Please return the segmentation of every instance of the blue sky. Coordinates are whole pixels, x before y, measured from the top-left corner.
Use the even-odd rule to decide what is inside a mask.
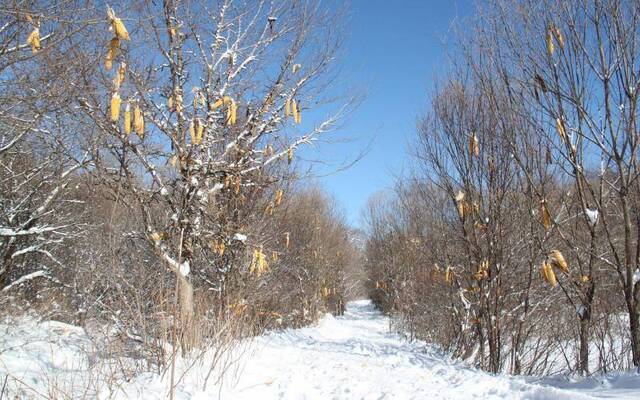
[[[353,139],[347,143],[335,144],[321,148],[321,153],[330,152],[332,161],[338,161],[355,156],[373,140],[370,150],[364,158],[349,169],[317,179],[338,201],[343,208],[349,221],[355,226],[359,226],[361,210],[370,196],[380,190],[391,187],[394,175],[402,173],[409,165],[407,147],[415,131],[416,119],[427,108],[429,92],[437,75],[447,69],[446,52],[443,43],[454,34],[450,30],[453,21],[468,15],[472,7],[472,0],[407,0],[401,1],[379,0],[352,0],[350,7],[350,21],[347,40],[340,63],[341,70],[351,83],[365,90],[368,95],[357,109],[349,115],[340,131],[340,136]]]

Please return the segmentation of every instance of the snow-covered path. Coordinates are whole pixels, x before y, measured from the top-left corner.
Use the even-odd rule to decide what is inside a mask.
[[[205,379],[209,370],[204,356],[202,363],[181,359],[175,371],[179,381],[175,390],[175,399],[272,400],[318,400],[347,399],[351,400],[462,399],[586,399],[594,398],[640,399],[640,374],[620,373],[611,376],[572,381],[562,378],[546,378],[494,376],[467,367],[440,354],[430,346],[419,342],[410,343],[388,330],[388,319],[375,310],[369,301],[362,300],[349,303],[346,314],[341,317],[324,316],[315,326],[266,334],[248,341],[233,353],[235,363],[222,384]],[[98,364],[94,346],[82,328],[51,321],[40,323],[30,320],[14,324],[0,324],[0,387],[6,384],[7,393],[0,390],[0,400],[7,398],[130,399],[161,400],[168,399],[169,374],[143,373],[133,377],[117,377],[96,366],[120,366],[119,362],[103,360]]]
[[[640,398],[640,380],[637,375],[620,375],[605,382],[598,380],[572,383],[558,379],[533,382],[534,378],[517,378],[485,374],[451,361],[420,343],[410,343],[397,335],[389,333],[387,319],[374,309],[369,301],[350,302],[344,317],[325,317],[317,326],[267,335],[259,339],[259,348],[248,361],[237,385],[233,390],[224,391],[228,399],[433,399],[465,399],[478,398],[539,399]]]

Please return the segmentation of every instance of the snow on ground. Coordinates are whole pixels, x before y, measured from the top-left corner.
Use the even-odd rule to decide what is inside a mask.
[[[325,316],[316,326],[267,334],[256,338],[240,356],[240,363],[222,384],[211,382],[203,388],[205,371],[200,368],[191,368],[176,387],[176,399],[230,399],[234,400],[265,399],[364,399],[368,400],[391,399],[588,399],[597,398],[620,399],[640,399],[640,374],[624,373],[584,380],[571,380],[559,377],[547,378],[495,376],[471,369],[440,354],[429,346],[419,342],[411,343],[388,331],[388,320],[373,309],[370,301],[357,301],[349,304],[346,314],[340,317]],[[8,372],[10,389],[15,393],[18,380],[41,394],[51,393],[51,384],[69,388],[72,398],[167,399],[168,374],[143,373],[132,379],[106,384],[106,379],[85,379],[85,389],[80,384],[83,369],[96,364],[88,338],[80,328],[53,322],[21,327],[12,327],[0,339],[0,389]],[[177,376],[182,376],[180,365]]]

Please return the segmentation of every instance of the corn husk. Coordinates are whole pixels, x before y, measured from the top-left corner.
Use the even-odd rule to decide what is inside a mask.
[[[110,113],[111,121],[116,123],[119,119],[121,103],[121,99],[118,93],[119,92],[114,92],[111,99],[110,106]]]
[[[445,283],[449,285],[451,285],[453,282],[453,273],[450,267],[448,266],[445,271]]]
[[[553,36],[551,28],[550,27],[547,31],[546,36],[546,45],[547,55],[552,56],[554,52],[554,48]]]
[[[476,135],[474,134],[470,137],[469,146],[469,151],[471,156],[478,156],[480,151],[479,145],[479,141]]]
[[[291,233],[287,232],[284,234],[285,238],[285,247],[288,248],[289,248],[290,242],[290,234]]]
[[[110,70],[111,70],[115,58],[119,49],[120,43],[119,39],[117,38],[112,38],[109,43],[107,51],[107,54],[105,58],[105,69]]]
[[[128,102],[125,107],[124,118],[124,130],[127,135],[130,135],[132,128],[132,121],[130,108],[130,104]]]
[[[282,201],[283,196],[283,192],[284,193],[282,189],[278,189],[275,194],[274,204],[276,207],[280,205]]]
[[[40,33],[38,28],[36,27],[29,35],[27,38],[27,44],[31,45],[32,53],[36,54],[41,48],[40,37]]]
[[[123,83],[125,79],[126,69],[126,63],[122,62],[119,67],[118,70],[117,77],[118,83],[118,87]]]
[[[137,104],[134,109],[134,116],[133,123],[136,134],[141,138],[145,137],[144,136],[144,117],[140,108]]]
[[[559,46],[562,49],[564,49],[565,44],[563,36],[559,28],[554,26],[553,30],[554,32],[554,34]]]
[[[210,105],[210,110],[213,111],[222,106],[223,104],[223,99],[219,99],[212,103]]]
[[[285,102],[284,112],[285,116],[285,117],[289,117],[291,114],[291,100],[289,99],[288,98]]]
[[[557,250],[553,250],[550,255],[550,260],[552,265],[560,269],[563,273],[568,274],[569,270],[568,265],[564,257],[561,252]]]
[[[546,281],[553,287],[557,286],[558,282],[554,271],[550,263],[549,263],[545,262],[543,262],[544,273]]]
[[[257,275],[258,277],[265,273],[269,270],[269,265],[261,245],[259,249],[254,250],[252,259],[248,273]]]
[[[237,195],[240,193],[241,187],[241,180],[240,176],[236,176],[234,181],[233,184],[233,189],[235,194]]]
[[[200,120],[196,120],[196,144],[200,145],[202,142],[204,135],[204,125]]]
[[[124,24],[120,18],[116,17],[114,11],[109,6],[107,10],[108,19],[113,31],[117,38],[125,40],[130,40],[129,34]]]
[[[558,134],[563,142],[566,142],[566,131],[563,120],[560,118],[556,118],[556,129]]]
[[[542,224],[545,230],[549,230],[551,227],[551,217],[550,213],[548,209],[547,203],[545,199],[540,200],[540,209]]]
[[[291,148],[290,147],[287,151],[287,161],[290,165],[293,160],[293,149]]]
[[[196,143],[196,139],[195,124],[193,120],[192,120],[189,125],[189,127],[188,129],[190,137],[192,144],[198,144]]]

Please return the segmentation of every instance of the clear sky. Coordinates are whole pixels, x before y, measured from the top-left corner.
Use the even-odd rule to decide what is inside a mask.
[[[425,110],[434,78],[447,68],[446,52],[443,43],[454,34],[449,31],[454,20],[466,17],[472,8],[472,0],[352,0],[350,7],[350,23],[348,27],[348,38],[340,63],[341,71],[357,86],[364,88],[367,94],[364,100],[354,112],[349,115],[340,131],[340,136],[354,139],[349,142],[323,147],[321,153],[331,152],[330,160],[337,161],[355,156],[372,141],[368,154],[360,161],[349,169],[318,179],[338,200],[345,211],[348,219],[354,226],[359,226],[361,210],[370,196],[380,190],[391,187],[394,177],[408,167],[407,148],[415,131],[416,119]]]

